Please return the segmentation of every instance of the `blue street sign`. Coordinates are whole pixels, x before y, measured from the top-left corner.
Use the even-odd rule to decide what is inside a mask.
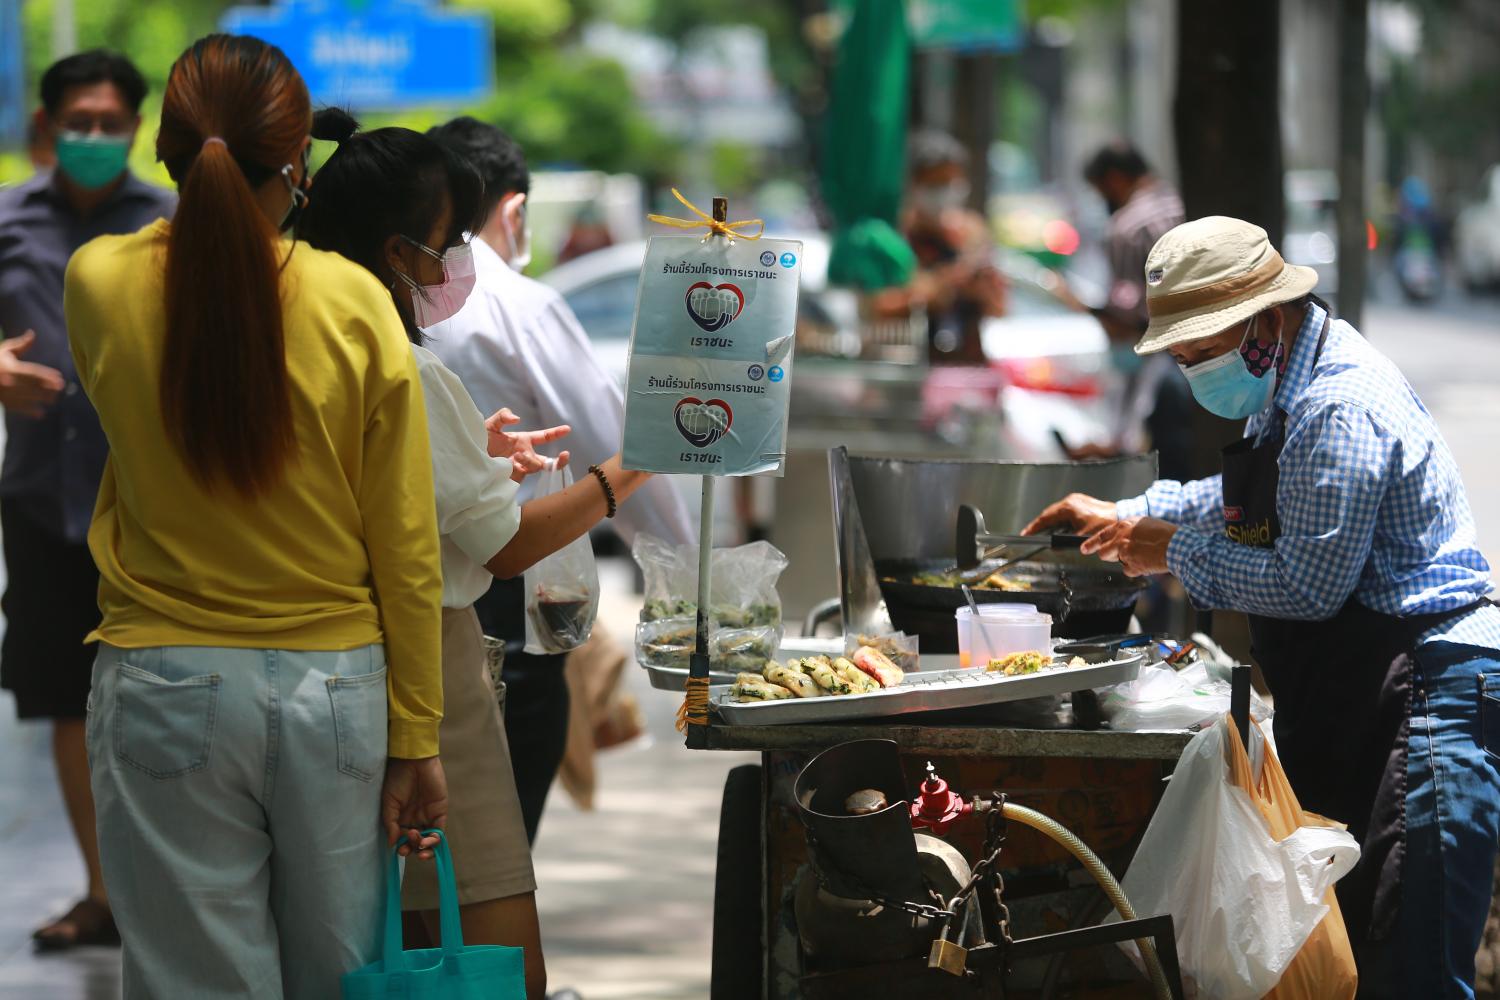
[[[30,106],[25,89],[23,40],[21,12],[22,0],[0,0],[0,146],[20,145],[26,136],[26,123]]]
[[[255,36],[279,47],[302,73],[315,102],[364,110],[467,103],[488,99],[493,90],[493,47],[491,22],[486,14],[445,10],[430,0],[279,0],[268,7],[232,7],[220,22],[225,32]]]

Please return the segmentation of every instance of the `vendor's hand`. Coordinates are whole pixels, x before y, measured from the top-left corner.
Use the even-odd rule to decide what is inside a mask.
[[[526,476],[542,470],[548,463],[548,458],[537,453],[536,447],[558,440],[570,433],[570,425],[560,425],[535,431],[508,431],[504,429],[520,422],[520,418],[507,408],[502,408],[485,421],[488,437],[488,453],[493,457],[504,457],[512,462],[512,478],[520,483]],[[566,450],[557,456],[556,467],[561,468],[567,465],[570,455]]]
[[[64,380],[60,372],[47,366],[19,360],[35,342],[35,333],[29,330],[19,336],[0,341],[0,407],[34,419],[42,416],[46,408],[64,388]]]
[[[416,852],[418,857],[429,858],[433,856],[431,848],[438,843],[436,836],[422,836],[421,830],[429,828],[444,828],[447,819],[448,795],[445,774],[439,758],[435,756],[421,759],[389,758],[381,795],[381,821],[387,835],[389,845],[394,847],[403,834],[409,839],[397,851],[404,857]]]
[[[1178,526],[1166,521],[1149,517],[1139,517],[1118,521],[1094,534],[1081,545],[1080,552],[1086,555],[1095,555],[1107,561],[1120,563],[1127,576],[1136,577],[1168,573],[1167,550]]]
[[[1116,523],[1116,503],[1098,499],[1081,493],[1074,493],[1049,506],[1023,529],[1023,534],[1037,534],[1045,532],[1071,531],[1075,533],[1092,535]]]

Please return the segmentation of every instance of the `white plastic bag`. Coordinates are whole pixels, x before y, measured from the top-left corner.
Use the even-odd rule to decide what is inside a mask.
[[[1198,662],[1177,671],[1164,664],[1148,664],[1143,666],[1134,680],[1108,688],[1101,701],[1101,710],[1114,728],[1122,730],[1179,729],[1191,728],[1218,718],[1230,710],[1231,684],[1211,676],[1206,663]],[[1251,716],[1262,723],[1269,715],[1267,704],[1251,691]]]
[[[1191,741],[1181,758],[1121,885],[1137,915],[1172,914],[1183,978],[1194,982],[1197,997],[1224,1000],[1259,998],[1273,990],[1330,910],[1331,887],[1354,867],[1360,852],[1356,840],[1342,828],[1315,824],[1302,815],[1293,798],[1289,804],[1302,823],[1278,842],[1265,813],[1233,777],[1226,753],[1244,754],[1228,742],[1239,739],[1223,718]],[[1249,769],[1254,785],[1271,787],[1285,806],[1290,788],[1259,728],[1252,724]],[[1262,781],[1262,769],[1268,761],[1275,770]],[[1327,956],[1309,956],[1306,961],[1328,961]],[[1352,975],[1352,954],[1346,960]]]
[[[599,598],[598,572],[589,538],[586,533],[559,550],[545,557],[525,572],[526,612],[526,652],[536,654],[563,653],[578,647],[588,639],[597,613]],[[538,474],[535,498],[565,490],[573,481],[571,469],[550,463]]]

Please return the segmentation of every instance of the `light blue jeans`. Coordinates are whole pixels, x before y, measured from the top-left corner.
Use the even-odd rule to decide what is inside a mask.
[[[1409,749],[1405,855],[1403,862],[1399,941],[1403,997],[1430,999],[1474,997],[1475,956],[1489,911],[1500,818],[1500,652],[1441,642],[1422,645],[1416,656]]]
[[[339,976],[378,957],[386,846],[377,818],[386,756],[387,708],[383,646],[340,652],[174,647],[124,650],[101,644],[93,675],[87,735],[103,872],[124,947],[124,993],[127,1000],[248,997],[329,1000],[340,995]]]

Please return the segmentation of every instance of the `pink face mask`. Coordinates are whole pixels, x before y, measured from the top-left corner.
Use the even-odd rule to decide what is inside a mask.
[[[396,271],[397,277],[407,284],[412,293],[413,319],[417,327],[425,329],[451,318],[460,311],[475,286],[476,277],[471,244],[467,241],[439,253],[419,242],[403,236],[407,242],[442,263],[444,276],[442,283],[424,286],[400,271]]]

